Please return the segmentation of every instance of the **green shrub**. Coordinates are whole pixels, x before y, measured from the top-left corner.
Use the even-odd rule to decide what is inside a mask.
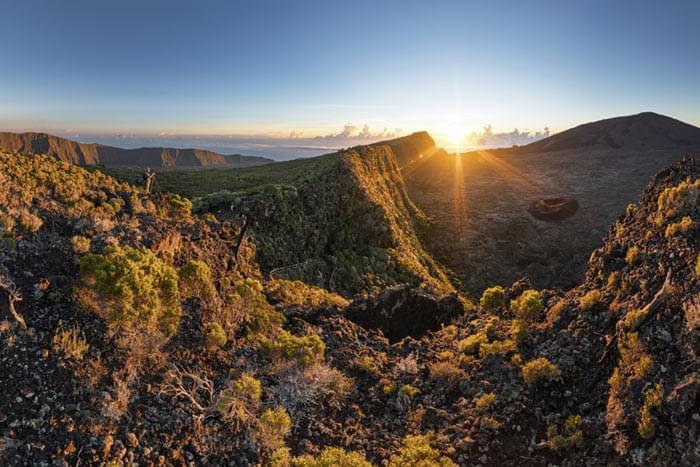
[[[186,297],[194,296],[204,300],[208,300],[215,296],[216,290],[213,284],[211,271],[208,265],[202,261],[192,260],[185,264],[179,271],[179,286],[182,295]]]
[[[305,366],[323,360],[324,357],[325,345],[320,336],[314,334],[300,337],[294,335],[285,330],[281,330],[274,340],[265,340],[262,345],[264,351],[274,358],[279,358],[284,360],[293,361],[300,365]]]
[[[478,397],[475,401],[475,407],[480,410],[485,410],[491,407],[497,400],[497,396],[493,393],[487,393]]]
[[[477,333],[466,338],[462,340],[457,343],[457,348],[460,352],[473,355],[478,353],[480,345],[488,342],[487,336],[483,333]]]
[[[509,339],[499,340],[492,342],[481,343],[479,349],[479,354],[480,358],[484,358],[495,355],[505,355],[512,352],[516,351],[516,345],[514,341]]]
[[[251,335],[261,336],[273,334],[285,321],[284,316],[270,305],[262,293],[263,288],[261,282],[248,278],[236,282],[235,285],[238,296],[242,302],[242,306],[247,312],[246,321]]]
[[[410,399],[414,398],[414,397],[420,393],[419,389],[411,385],[407,384],[404,385],[403,384],[399,390],[399,394],[403,394],[406,396]]]
[[[519,320],[513,320],[511,324],[511,337],[516,344],[519,345],[528,337],[528,330],[523,321]]]
[[[535,385],[542,381],[550,381],[559,377],[561,373],[558,367],[546,358],[540,357],[525,364],[522,369],[523,378],[528,385]]]
[[[192,202],[188,199],[174,193],[170,193],[168,196],[168,203],[171,209],[177,214],[183,216],[190,216],[192,211]]]
[[[85,353],[89,349],[89,345],[79,327],[77,324],[73,327],[68,329],[64,329],[63,322],[59,322],[57,330],[52,339],[52,344],[54,352],[61,353],[66,356],[75,360],[80,361],[82,360]]]
[[[156,326],[169,335],[176,334],[182,312],[179,301],[178,277],[174,268],[162,261],[149,250],[134,249],[129,247],[108,247],[105,255],[89,254],[82,257],[80,263],[80,273],[83,284],[89,292],[96,296],[98,307],[93,309],[104,316],[110,326],[118,327],[141,326]]]
[[[620,394],[624,389],[626,384],[632,381],[640,380],[650,374],[653,369],[654,363],[653,358],[646,351],[645,347],[639,338],[638,333],[632,332],[628,332],[619,339],[618,346],[620,357],[618,364],[609,380],[610,387],[613,394]]]
[[[285,447],[285,438],[289,433],[291,429],[291,419],[286,411],[283,407],[279,406],[274,409],[269,409],[263,412],[258,419],[255,432],[255,438],[262,450],[268,452],[272,452]]]
[[[565,420],[564,429],[561,433],[557,425],[552,424],[547,427],[547,444],[553,449],[559,451],[567,450],[576,447],[581,447],[583,443],[583,433],[580,428],[582,421],[581,416],[578,415],[574,416],[570,416]]]
[[[308,455],[293,458],[291,461],[291,467],[372,467],[372,464],[367,461],[364,455],[358,452],[348,452],[341,448],[335,447],[323,449],[319,455],[315,457]]]
[[[499,286],[494,286],[485,290],[482,295],[480,301],[480,306],[487,310],[493,310],[504,306],[505,297],[505,293],[503,287]]]
[[[354,367],[357,368],[366,373],[374,375],[378,374],[380,370],[374,358],[371,355],[365,354],[354,359],[353,364]]]
[[[311,286],[300,281],[282,280],[276,280],[271,283],[266,292],[273,303],[279,303],[284,306],[289,306],[293,305],[312,308],[327,308],[336,307],[341,308],[347,306],[349,302],[345,298],[321,288]]]
[[[590,310],[593,307],[600,302],[601,298],[601,292],[595,289],[588,292],[581,297],[579,301],[579,307],[584,311]]]
[[[537,318],[537,316],[541,311],[543,307],[542,301],[538,291],[530,289],[525,291],[515,300],[511,300],[510,309],[521,319],[527,321],[531,321]]]
[[[26,210],[22,210],[19,214],[19,224],[24,230],[28,232],[33,233],[37,232],[43,225],[43,221],[40,217],[33,213]]]
[[[649,439],[653,437],[656,431],[656,423],[654,417],[654,413],[662,406],[664,389],[662,384],[657,384],[655,387],[647,389],[644,393],[644,400],[640,412],[640,416],[638,426],[638,431],[641,437],[645,439]]]
[[[71,244],[72,248],[75,253],[85,253],[89,251],[91,246],[91,240],[85,237],[81,236],[73,236],[71,239]]]
[[[403,444],[398,453],[391,456],[387,467],[456,467],[456,464],[446,457],[440,455],[439,451],[431,446],[429,437],[424,435],[409,435],[404,438]]]
[[[665,231],[665,237],[672,237],[680,233],[687,234],[693,227],[693,223],[692,219],[688,216],[684,216],[679,222],[673,223],[668,224]]]
[[[248,374],[243,374],[237,379],[231,382],[228,388],[221,392],[216,401],[216,408],[222,415],[225,420],[237,423],[247,423],[254,415],[259,408],[262,392],[262,386],[259,380]]]
[[[698,204],[700,197],[700,178],[692,182],[689,178],[676,186],[664,189],[659,195],[657,203],[658,208],[657,217],[657,223],[661,224],[667,219],[686,213],[695,208]]]
[[[646,312],[642,309],[635,309],[628,311],[623,320],[623,325],[626,330],[633,330],[637,329],[642,322],[647,318],[648,312]]]
[[[228,340],[226,332],[220,324],[215,322],[211,322],[206,327],[206,342],[209,347],[219,347],[221,348],[225,346]]]
[[[635,246],[628,248],[625,259],[627,263],[627,264],[631,266],[636,264],[638,262],[640,250],[638,246]]]

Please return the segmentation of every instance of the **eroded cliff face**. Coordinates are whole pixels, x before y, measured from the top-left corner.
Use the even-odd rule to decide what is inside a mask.
[[[300,279],[345,294],[382,290],[386,286],[401,283],[424,286],[444,291],[452,288],[444,271],[423,248],[415,231],[427,222],[425,216],[413,203],[407,193],[398,161],[419,157],[421,151],[434,150],[434,143],[426,133],[406,137],[391,143],[357,147],[338,153],[333,164],[296,186],[274,185],[265,187],[252,193],[232,194],[222,198],[215,194],[200,203],[212,211],[229,204],[247,216],[257,247],[260,264],[274,277]]]

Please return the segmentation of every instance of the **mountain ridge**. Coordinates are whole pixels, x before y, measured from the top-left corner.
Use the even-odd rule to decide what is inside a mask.
[[[485,150],[494,155],[514,155],[560,151],[584,148],[636,149],[684,147],[700,145],[700,128],[665,115],[652,112],[643,112],[636,114],[603,119],[578,125],[540,140],[525,145],[490,149]],[[465,154],[479,153],[479,151],[471,151]]]
[[[22,133],[0,132],[0,148],[12,153],[35,154],[45,154],[70,163],[85,165],[102,165],[110,167],[166,167],[170,168],[181,167],[250,167],[274,162],[273,160],[257,156],[225,155],[208,150],[189,148],[185,149],[161,147],[147,147],[128,149],[94,143],[83,143],[41,132],[26,132]]]

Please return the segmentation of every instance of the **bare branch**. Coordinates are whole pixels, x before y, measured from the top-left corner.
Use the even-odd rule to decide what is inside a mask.
[[[212,409],[215,396],[214,384],[208,377],[184,370],[174,365],[167,373],[170,382],[162,386],[159,394],[163,394],[186,399],[200,412],[207,412]]]
[[[17,311],[15,307],[15,303],[22,301],[23,297],[16,284],[6,276],[0,274],[0,289],[3,289],[8,295],[9,310],[19,324],[25,330],[27,327],[25,320]]]

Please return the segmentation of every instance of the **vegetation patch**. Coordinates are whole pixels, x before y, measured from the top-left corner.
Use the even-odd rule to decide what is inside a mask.
[[[527,384],[532,386],[544,381],[551,381],[560,377],[561,373],[557,366],[544,357],[540,357],[525,364],[522,369],[523,378]]]
[[[80,263],[80,273],[84,287],[94,299],[91,307],[105,318],[110,326],[120,328],[134,326],[156,326],[168,335],[173,335],[177,330],[182,312],[179,299],[178,276],[174,268],[157,257],[150,250],[116,246],[107,248],[104,254],[90,254],[82,257]]]

